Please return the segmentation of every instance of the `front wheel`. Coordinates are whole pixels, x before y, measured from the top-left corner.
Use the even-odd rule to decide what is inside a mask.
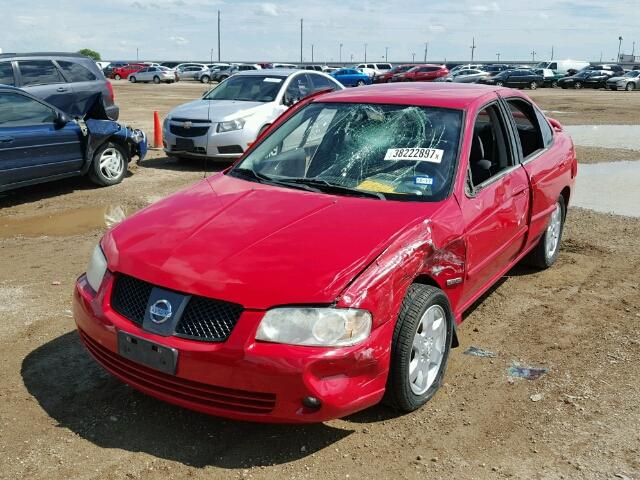
[[[121,80],[122,77],[118,74],[116,74],[115,76],[114,74],[114,79],[117,80]]]
[[[356,84],[356,86],[364,86],[365,84],[366,83],[362,80],[358,80]]]
[[[538,85],[537,82],[533,81],[531,83],[530,81],[529,87],[532,91],[533,90],[537,89]]]
[[[394,331],[391,349],[391,361],[384,402],[393,408],[405,412],[409,412],[418,409],[434,396],[441,384],[450,351],[453,333],[453,315],[446,295],[439,289],[430,285],[413,284],[408,289],[402,304]]]
[[[120,183],[124,177],[127,169],[128,161],[127,155],[122,146],[111,142],[108,142],[95,151],[93,160],[89,170],[89,177],[92,182],[100,186],[108,186]]]
[[[505,84],[501,81],[497,81],[495,84],[496,86],[501,87]]]
[[[625,90],[628,91],[633,91],[635,88],[635,84],[630,82],[626,84]]]
[[[565,218],[566,216],[566,206],[564,201],[564,197],[560,196],[550,216],[548,225],[538,244],[534,248],[528,256],[528,263],[535,267],[543,269],[551,267],[556,261],[559,253]]]
[[[153,79],[153,83],[158,84],[160,83],[160,78],[158,76],[154,76]]]
[[[136,81],[137,81],[135,76],[131,76],[130,75],[129,80],[132,83],[136,83]]]
[[[583,85],[582,86],[582,82],[575,82],[574,87],[576,89],[582,89]]]
[[[200,80],[202,84],[203,83],[209,83],[210,81],[210,77],[206,75],[203,75]]]
[[[558,82],[559,81],[556,80],[552,81],[551,86],[553,88],[557,88],[559,87]]]

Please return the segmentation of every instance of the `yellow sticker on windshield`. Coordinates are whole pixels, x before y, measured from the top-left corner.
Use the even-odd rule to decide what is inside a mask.
[[[443,157],[444,151],[440,149],[426,148],[395,148],[393,149],[388,149],[384,158],[384,160],[388,160],[397,161],[401,160],[418,161],[423,161],[435,163],[441,163]]]
[[[356,187],[361,190],[365,190],[369,191],[385,193],[392,193],[395,191],[393,186],[385,183],[379,182],[372,180],[365,180]]]

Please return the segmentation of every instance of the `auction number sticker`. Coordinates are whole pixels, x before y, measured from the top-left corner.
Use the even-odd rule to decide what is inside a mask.
[[[387,150],[384,160],[401,160],[424,161],[435,163],[441,163],[443,157],[444,151],[440,149],[426,148],[393,148]]]

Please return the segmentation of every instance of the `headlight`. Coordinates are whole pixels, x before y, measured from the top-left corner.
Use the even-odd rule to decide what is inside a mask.
[[[93,250],[86,272],[87,281],[94,291],[98,291],[107,269],[107,260],[99,244]]]
[[[243,129],[245,123],[245,119],[241,118],[233,120],[219,123],[217,127],[217,132],[221,133],[222,132],[226,132]]]
[[[256,339],[270,342],[309,346],[325,346],[338,347],[354,345],[363,341],[370,335],[372,320],[371,314],[367,310],[331,308],[303,308],[287,307],[285,308],[277,308],[267,311],[260,324],[256,335]]]

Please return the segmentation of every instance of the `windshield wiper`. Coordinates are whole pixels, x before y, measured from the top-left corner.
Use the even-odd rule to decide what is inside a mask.
[[[237,176],[261,183],[279,186],[283,186],[305,190],[318,193],[322,190],[300,183],[291,183],[288,181],[276,179],[247,168],[237,168],[229,172]]]
[[[324,180],[305,178],[292,178],[285,180],[289,183],[292,183],[300,185],[310,185],[326,193],[339,193],[356,196],[377,198],[381,200],[387,200],[384,194],[380,192],[366,191],[341,185],[330,183]]]

